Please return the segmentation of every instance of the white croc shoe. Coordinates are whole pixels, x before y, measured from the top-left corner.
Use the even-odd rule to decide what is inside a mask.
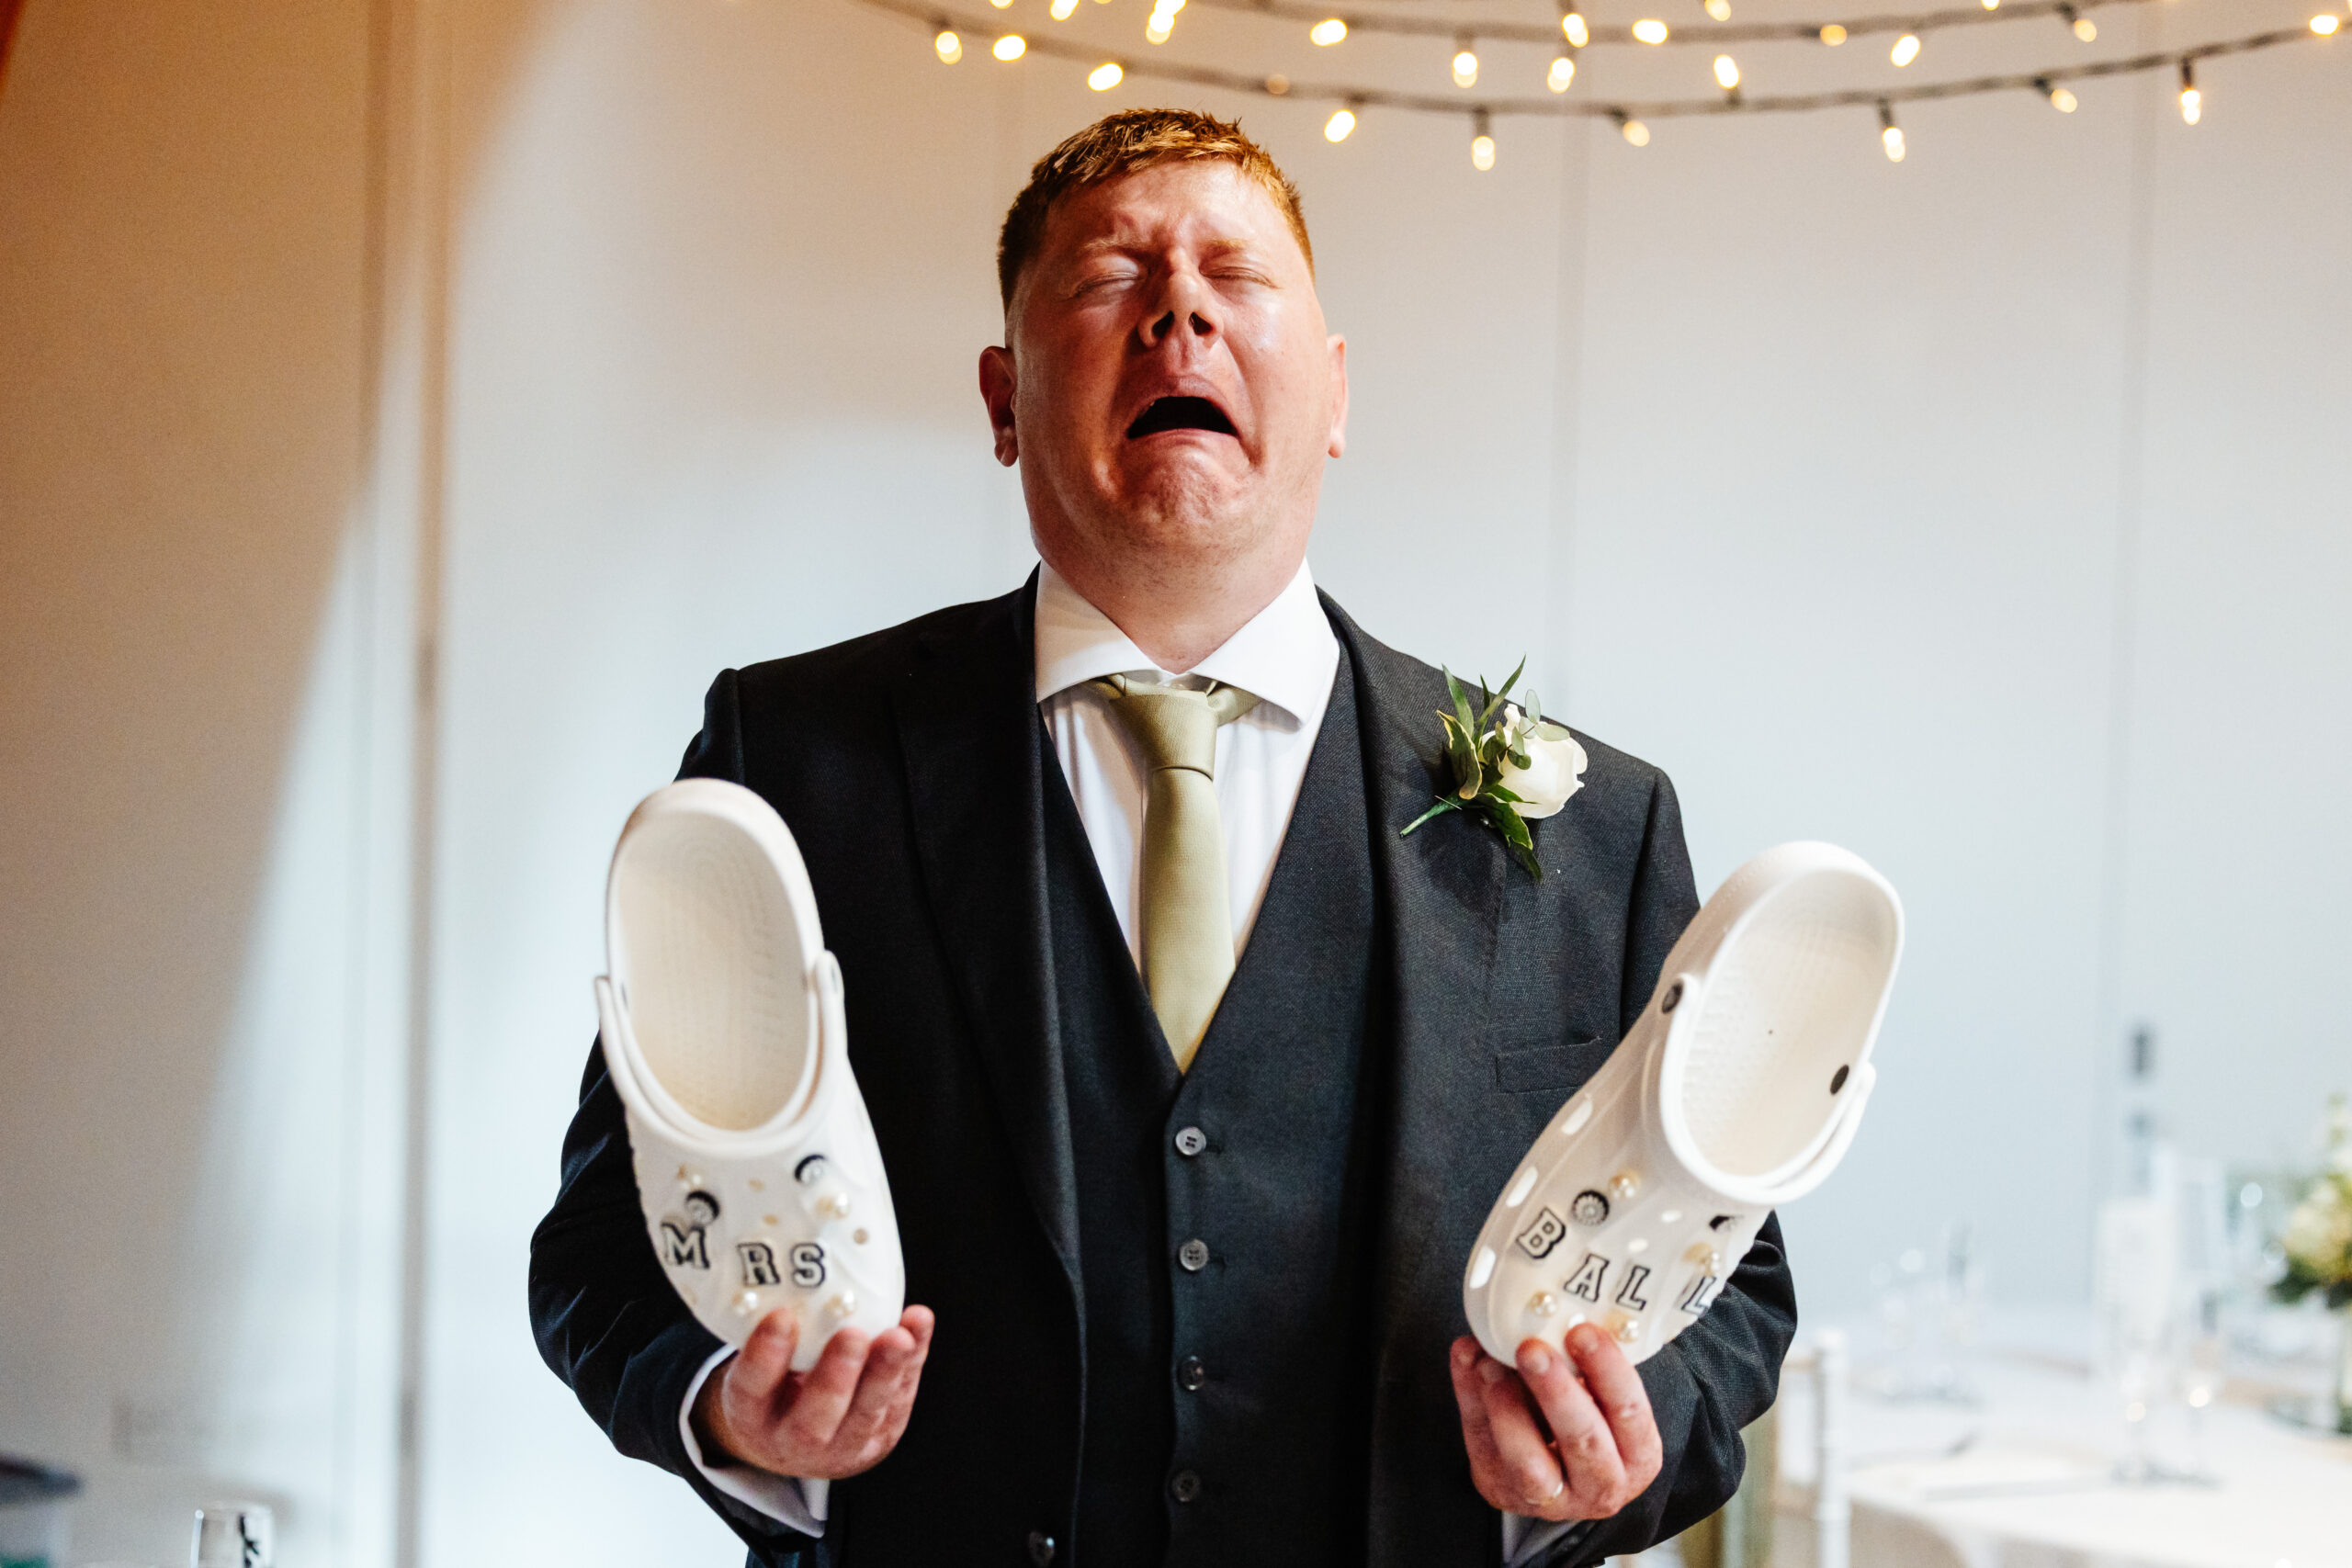
[[[1568,1328],[1589,1320],[1613,1335],[1634,1363],[1647,1359],[1703,1314],[1754,1240],[1769,1211],[1817,1187],[1849,1147],[1875,1078],[1869,1059],[1901,952],[1902,908],[1891,886],[1858,856],[1826,843],[1798,841],[1748,861],[1716,891],[1670,952],[1650,1004],[1597,1075],[1565,1104],[1507,1184],[1475,1245],[1464,1278],[1464,1305],[1473,1332],[1488,1353],[1509,1363],[1529,1337],[1558,1348]]]
[[[614,853],[606,897],[608,976],[595,981],[605,1062],[625,1110],[639,1195],[661,1268],[702,1325],[739,1348],[770,1310],[788,1307],[800,1327],[792,1366],[808,1370],[835,1330],[849,1325],[876,1335],[898,1322],[904,1298],[903,1261],[887,1178],[867,1112],[848,1064],[841,970],[825,948],[803,859],[780,817],[755,793],[729,782],[682,780],[651,795],[631,814]]]

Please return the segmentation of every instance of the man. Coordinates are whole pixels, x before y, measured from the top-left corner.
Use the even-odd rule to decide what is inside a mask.
[[[1345,344],[1325,330],[1295,188],[1235,126],[1181,111],[1125,111],[1084,130],[1041,160],[1005,222],[999,265],[1007,337],[978,367],[999,460],[1019,466],[1042,569],[1022,590],[837,647],[719,676],[683,773],[742,782],[772,801],[797,836],[847,989],[850,1047],[891,1179],[913,1307],[872,1342],[844,1331],[807,1375],[788,1375],[792,1319],[774,1314],[736,1356],[693,1322],[659,1273],[638,1213],[620,1107],[592,1052],[556,1204],[534,1239],[531,1292],[541,1351],[623,1451],[676,1472],[730,1521],[760,1563],[1355,1564],[1446,1568],[1589,1562],[1671,1535],[1720,1505],[1739,1479],[1739,1428],[1770,1404],[1795,1311],[1773,1223],[1708,1314],[1636,1372],[1597,1329],[1570,1336],[1570,1363],[1531,1339],[1507,1367],[1461,1335],[1460,1270],[1489,1202],[1552,1112],[1600,1064],[1647,1000],[1667,952],[1697,907],[1672,789],[1658,771],[1588,739],[1585,788],[1533,830],[1540,881],[1463,816],[1398,835],[1442,788],[1440,673],[1373,640],[1313,587],[1304,561],[1325,461],[1343,450]]]

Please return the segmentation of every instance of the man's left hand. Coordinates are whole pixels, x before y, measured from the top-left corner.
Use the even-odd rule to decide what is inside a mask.
[[[1520,1345],[1516,1370],[1485,1354],[1472,1337],[1454,1341],[1450,1365],[1475,1485],[1487,1502],[1502,1511],[1555,1522],[1611,1517],[1639,1495],[1658,1476],[1663,1448],[1644,1384],[1612,1337],[1589,1323],[1568,1332],[1566,1358],[1532,1337]]]

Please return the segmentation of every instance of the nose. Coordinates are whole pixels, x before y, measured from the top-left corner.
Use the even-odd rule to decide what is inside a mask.
[[[1216,340],[1221,330],[1220,312],[1214,296],[1195,272],[1187,267],[1171,268],[1153,309],[1147,311],[1138,332],[1141,346],[1149,351],[1170,346],[1181,354],[1189,349],[1204,348]]]

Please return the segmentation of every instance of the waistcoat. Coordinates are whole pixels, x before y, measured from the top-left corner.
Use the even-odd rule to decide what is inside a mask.
[[[1308,1568],[1363,1562],[1370,1416],[1364,1152],[1374,1096],[1365,1087],[1377,1058],[1368,973],[1377,924],[1365,784],[1351,671],[1345,656],[1260,914],[1189,1074],[1178,1074],[1108,900],[1056,758],[1044,756],[1047,890],[1079,1204],[1084,1393],[1076,1539],[1055,1562],[1116,1568],[1146,1563]]]

